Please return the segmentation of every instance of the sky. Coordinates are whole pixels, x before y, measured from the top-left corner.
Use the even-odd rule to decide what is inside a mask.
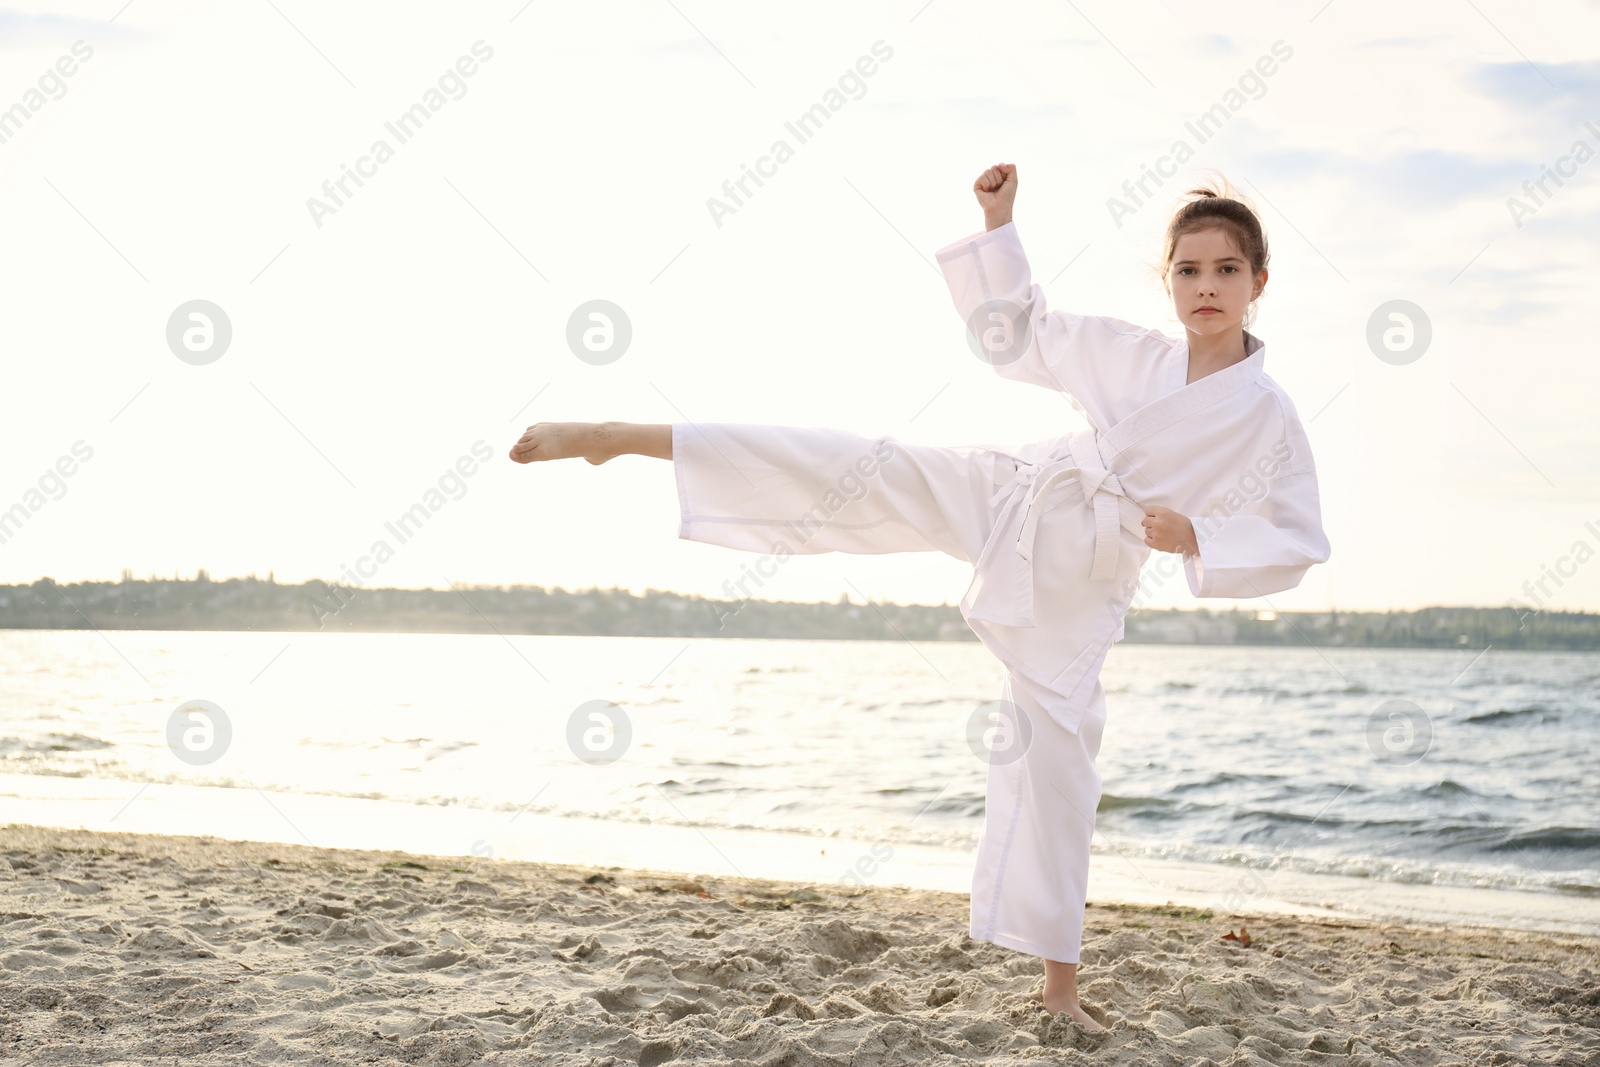
[[[0,544],[0,583],[195,575],[339,579],[381,539],[394,553],[358,584],[600,586],[726,597],[753,557],[680,538],[672,466],[648,456],[518,466],[505,453],[534,421],[729,422],[828,426],[926,444],[1024,443],[1086,425],[1062,394],[1001,379],[971,351],[932,254],[984,228],[971,182],[996,161],[1018,165],[1017,230],[1049,305],[1183,333],[1155,274],[1165,225],[1185,188],[1222,175],[1260,212],[1270,243],[1270,278],[1251,331],[1267,341],[1266,371],[1293,397],[1313,444],[1332,559],[1266,602],[1196,601],[1181,581],[1165,583],[1141,606],[1383,611],[1450,604],[1600,611],[1600,481],[1595,324],[1600,267],[1600,3],[1421,2],[984,4],[947,0],[789,7],[694,0],[584,5],[518,0],[464,5],[113,1],[0,9],[0,229],[6,416],[0,428],[0,512],[22,503],[29,517]],[[746,594],[773,600],[957,602],[971,565],[936,553],[865,555],[794,556]],[[592,300],[622,309],[630,336],[619,357],[581,359],[570,326]],[[1380,354],[1368,337],[1397,305],[1419,326],[1405,355]],[[791,148],[735,206],[724,191],[782,140]],[[829,121],[802,142],[786,125],[837,91]],[[386,526],[422,501],[431,517],[402,542]],[[1193,124],[1216,107],[1226,121],[1202,139]]]

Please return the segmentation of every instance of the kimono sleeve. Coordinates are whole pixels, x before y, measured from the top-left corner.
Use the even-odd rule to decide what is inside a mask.
[[[1001,377],[1064,392],[1095,422],[1105,429],[1148,400],[1150,361],[1171,349],[1172,340],[1153,330],[1110,317],[1081,315],[1048,308],[1041,288],[1032,282],[1031,272],[1013,221],[999,227],[955,242],[934,253],[957,310],[973,338],[984,337],[984,357]]]
[[[1230,515],[1190,516],[1199,549],[1198,555],[1183,555],[1189,589],[1196,598],[1251,598],[1297,587],[1310,567],[1330,559],[1331,547],[1322,524],[1317,473],[1299,420],[1290,417],[1289,438],[1297,443],[1296,458],[1268,480],[1262,498]]]

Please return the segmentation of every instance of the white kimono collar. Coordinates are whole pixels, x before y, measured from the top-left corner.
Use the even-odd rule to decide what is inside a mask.
[[[1144,406],[1104,432],[1101,439],[1112,452],[1119,452],[1151,434],[1255,382],[1264,374],[1265,342],[1245,330],[1246,359],[1184,385]],[[1179,342],[1180,351],[1175,361],[1179,378],[1188,376],[1189,346],[1186,338]]]

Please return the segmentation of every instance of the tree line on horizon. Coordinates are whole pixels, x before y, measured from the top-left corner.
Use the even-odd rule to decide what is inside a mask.
[[[316,580],[291,585],[252,576],[213,582],[203,569],[193,578],[137,580],[124,570],[122,580],[58,583],[47,576],[27,585],[0,585],[0,629],[114,629],[327,632],[414,632],[761,638],[765,639],[978,640],[953,604],[853,603],[844,595],[836,603],[721,600],[652,589],[641,595],[621,588],[576,590],[538,586],[464,586],[443,590],[352,587]],[[1277,612],[1235,607],[1224,610],[1131,608],[1125,618],[1126,643],[1313,645],[1372,647],[1600,650],[1600,614],[1464,606],[1378,612]]]

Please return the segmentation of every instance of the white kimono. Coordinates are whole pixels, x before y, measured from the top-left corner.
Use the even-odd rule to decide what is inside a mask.
[[[1013,223],[951,244],[935,254],[963,321],[986,330],[991,306],[1012,317],[1009,327],[1027,342],[991,364],[1004,377],[1065,391],[1092,428],[1010,450],[984,445],[936,447],[822,427],[673,423],[672,438],[682,537],[766,555],[752,569],[767,577],[790,553],[942,551],[975,566],[959,608],[968,624],[1005,667],[998,736],[1025,739],[1020,755],[989,759],[985,814],[972,891],[971,936],[1062,962],[1077,962],[1100,777],[1094,764],[1107,712],[1099,674],[1110,645],[1124,636],[1123,619],[1150,549],[1143,543],[1144,506],[1159,504],[1191,517],[1200,552],[1184,561],[1190,592],[1197,597],[1250,597],[1293,588],[1311,565],[1329,558],[1310,447],[1291,401],[1263,371],[1265,345],[1246,332],[1247,359],[1187,385],[1188,342],[1111,318],[1050,311],[1032,278]]]

